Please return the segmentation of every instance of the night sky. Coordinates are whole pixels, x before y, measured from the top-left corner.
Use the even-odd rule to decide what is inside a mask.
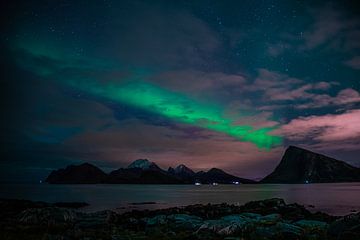
[[[271,172],[280,160],[287,145],[296,145],[346,161],[360,167],[360,7],[351,1],[180,1],[30,1],[2,4],[0,51],[1,55],[1,140],[0,181],[37,181],[44,178],[51,170],[71,164],[90,162],[107,171],[126,166],[135,159],[146,158],[156,162],[165,169],[182,163],[195,170],[206,170],[215,166],[242,177],[257,179]]]

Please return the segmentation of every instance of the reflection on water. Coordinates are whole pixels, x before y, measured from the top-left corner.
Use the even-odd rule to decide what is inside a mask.
[[[111,185],[105,184],[83,185],[60,185],[38,184],[0,184],[0,198],[10,198],[36,200],[49,202],[72,201],[82,201],[87,202],[91,205],[85,208],[86,211],[95,211],[107,209],[115,209],[122,211],[121,209],[144,208],[148,209],[186,205],[198,203],[225,203],[242,204],[254,200],[259,200],[276,197],[283,198],[287,203],[291,203],[295,202],[306,205],[315,205],[314,210],[319,210],[336,215],[342,215],[347,214],[352,210],[360,211],[360,183],[338,183],[334,184],[295,184],[291,185],[279,184],[235,185],[216,185],[218,186],[204,185],[199,186],[191,185]],[[142,202],[156,202],[156,204],[129,204],[132,203],[140,203]]]

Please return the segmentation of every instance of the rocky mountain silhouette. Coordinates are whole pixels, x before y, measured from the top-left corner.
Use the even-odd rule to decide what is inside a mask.
[[[86,163],[76,166],[72,165],[65,168],[53,171],[46,180],[47,183],[101,183],[124,184],[193,184],[196,182],[207,184],[216,183],[228,184],[235,183],[254,183],[254,181],[234,176],[227,173],[219,169],[213,168],[206,172],[201,171],[196,173],[192,170],[183,164],[181,164],[175,168],[170,168],[166,171],[160,168],[157,164],[146,159],[138,159],[133,162],[126,168],[120,168],[107,174],[103,172],[98,168],[90,164]]]
[[[289,146],[285,152],[280,163],[273,172],[260,181],[263,183],[316,183],[339,182],[355,182],[360,181],[360,168],[352,166],[342,161],[298,147],[293,146]]]

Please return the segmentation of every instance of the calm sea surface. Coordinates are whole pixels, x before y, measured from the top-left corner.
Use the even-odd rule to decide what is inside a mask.
[[[38,184],[0,184],[0,198],[9,198],[34,200],[50,202],[73,201],[84,201],[91,205],[83,209],[85,211],[95,211],[107,209],[113,209],[121,212],[126,210],[148,208],[148,209],[172,207],[200,203],[223,203],[242,204],[254,200],[259,200],[276,197],[283,198],[288,203],[292,203],[296,202],[305,205],[312,205],[316,207],[308,209],[312,211],[320,210],[331,214],[338,215],[348,214],[352,210],[360,211],[360,183],[338,183],[336,184],[312,184],[300,185],[269,184],[247,185],[220,185],[216,186],[206,185],[197,186],[193,185],[112,185],[104,184],[82,185],[60,185]],[[156,202],[156,204],[133,204],[131,203]]]

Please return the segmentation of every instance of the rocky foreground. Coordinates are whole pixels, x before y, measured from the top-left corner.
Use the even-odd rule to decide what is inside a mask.
[[[111,211],[104,211],[93,213],[84,213],[75,209],[86,204],[81,203],[62,203],[52,204],[19,200],[0,200],[0,239],[30,239],[55,240],[80,239],[84,240],[101,239],[123,240],[128,239],[230,239],[254,240],[281,239],[287,240],[296,239],[322,240],[331,239],[351,240],[360,239],[360,212],[341,217],[330,216],[324,213],[311,213],[301,205],[295,204],[287,204],[281,199],[274,198],[266,200],[250,202],[241,206],[225,204],[191,205],[185,207],[156,210],[134,211],[121,214]]]

